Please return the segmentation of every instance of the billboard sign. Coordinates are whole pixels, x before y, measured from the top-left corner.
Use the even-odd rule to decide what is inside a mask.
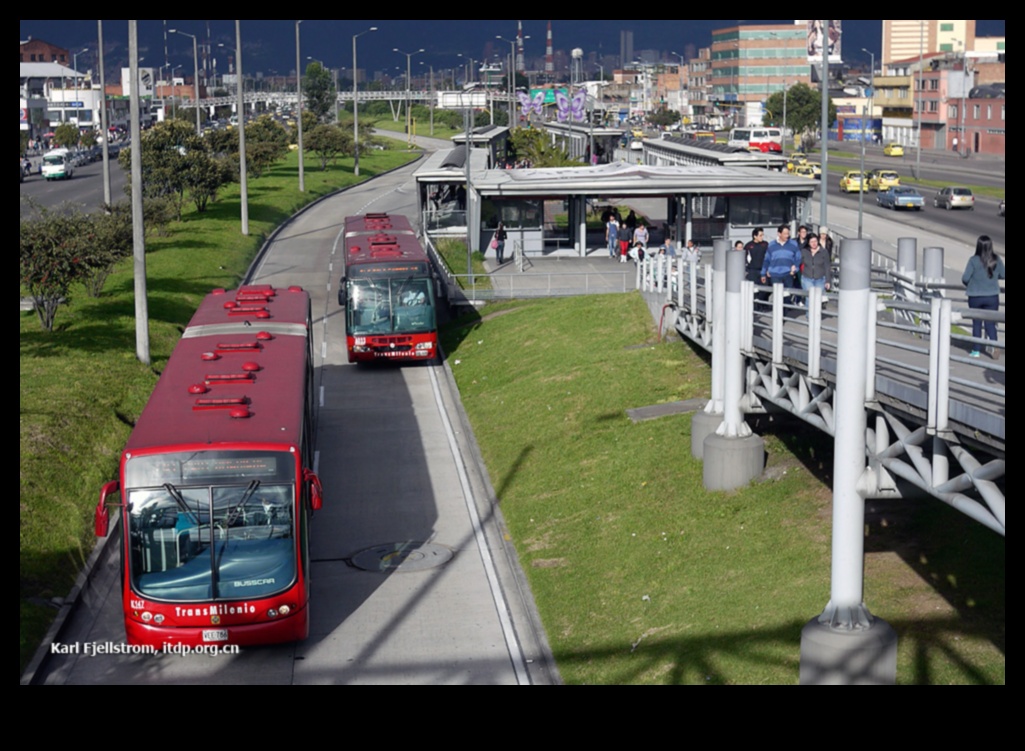
[[[806,20],[806,27],[807,53],[809,63],[822,63],[823,48],[828,49],[828,62],[833,63],[841,63],[841,41],[842,29],[840,20]]]

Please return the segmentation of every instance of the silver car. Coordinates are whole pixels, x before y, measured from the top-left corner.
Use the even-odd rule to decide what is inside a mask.
[[[965,187],[945,187],[935,195],[933,202],[935,207],[949,210],[955,208],[965,208],[970,210],[974,209],[975,198],[971,190]]]

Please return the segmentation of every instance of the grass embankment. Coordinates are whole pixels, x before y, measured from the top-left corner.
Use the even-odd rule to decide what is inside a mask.
[[[303,205],[331,192],[410,161],[415,156],[405,152],[368,150],[361,158],[361,178],[353,177],[351,159],[322,171],[307,157],[304,194],[298,191],[296,153],[249,182],[250,236],[240,235],[238,185],[230,186],[202,215],[188,205],[183,221],[169,225],[167,237],[147,237],[147,271],[151,366],[142,365],[135,357],[135,323],[132,260],[128,258],[109,278],[101,298],[89,298],[81,288],[72,290],[71,302],[59,309],[53,334],[41,330],[35,311],[20,314],[20,554],[21,667],[25,666],[54,616],[53,599],[66,595],[94,543],[92,517],[101,484],[115,477],[119,453],[183,329],[203,296],[215,287],[235,288],[267,235]]]
[[[457,276],[457,281],[461,289],[471,288],[467,277],[466,246],[465,241],[451,238],[441,238],[434,245],[451,273]],[[471,256],[471,267],[474,278],[474,288],[479,289],[489,289],[492,287],[490,277],[484,266],[484,255],[479,251],[474,251]],[[495,251],[491,251],[493,256]]]
[[[824,608],[829,596],[831,442],[793,418],[762,419],[756,430],[765,437],[769,464],[763,479],[735,492],[710,492],[703,489],[701,464],[690,456],[690,415],[679,415],[633,424],[624,413],[628,408],[708,395],[708,363],[682,342],[657,344],[650,314],[635,294],[496,303],[446,329],[445,347],[504,514],[535,597],[562,676],[569,683],[787,684],[797,682],[801,627]],[[889,505],[869,502],[865,602],[899,631],[899,683],[1004,683],[1004,540],[933,499]]]

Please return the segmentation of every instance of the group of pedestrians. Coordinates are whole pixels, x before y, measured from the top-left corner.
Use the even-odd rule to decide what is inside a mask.
[[[638,219],[635,213],[632,209],[625,219],[621,219],[618,210],[610,208],[606,212],[602,219],[605,225],[605,238],[610,258],[614,259],[618,258],[620,263],[625,263],[628,258],[637,261],[642,260],[647,253],[650,240],[650,234],[643,220]]]
[[[807,291],[816,286],[826,291],[831,289],[832,259],[832,241],[827,227],[821,227],[817,235],[804,226],[799,227],[798,238],[791,238],[789,225],[781,224],[777,229],[776,239],[767,243],[762,227],[752,231],[752,240],[741,248],[747,253],[746,278],[759,285],[777,284],[786,289],[792,289],[798,286]],[[977,238],[976,253],[970,257],[962,276],[970,309],[994,311],[999,309],[1000,281],[1005,278],[1005,265],[994,250],[992,240],[987,234]],[[974,318],[972,322],[972,338],[981,341],[984,332],[986,340],[997,342],[996,321]],[[982,351],[977,340],[968,354],[973,358],[980,358]],[[989,351],[992,359],[1000,359],[1000,347],[992,346]],[[763,292],[758,294],[758,299],[767,301],[768,295]],[[792,296],[786,302],[794,302]]]
[[[827,228],[823,227],[817,235],[803,224],[799,229],[797,238],[792,238],[789,224],[780,224],[775,240],[766,242],[764,228],[755,228],[752,233],[752,240],[742,248],[746,253],[746,278],[754,283],[779,285],[783,288],[794,289],[798,286],[807,291],[816,286],[826,291],[831,288],[832,242]],[[760,292],[759,299],[765,301],[768,295]],[[792,295],[787,302],[795,302]]]

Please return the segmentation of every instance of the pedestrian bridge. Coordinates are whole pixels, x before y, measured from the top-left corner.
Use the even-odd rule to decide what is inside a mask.
[[[910,259],[908,268],[874,255],[866,321],[855,322],[869,332],[862,364],[867,373],[863,404],[868,413],[866,440],[868,471],[859,490],[864,497],[899,497],[913,488],[936,497],[1004,535],[1005,374],[1002,333],[996,343],[977,341],[970,336],[972,318],[994,320],[1003,329],[1005,314],[969,309],[960,288],[959,299],[946,296],[954,291],[940,280],[918,275],[914,267],[915,249],[906,247],[900,258]],[[741,279],[727,278],[728,244],[717,242],[713,264],[691,264],[658,255],[637,266],[637,283],[657,320],[716,355],[716,336],[725,334],[727,283],[739,289],[737,356],[743,370],[739,410],[746,415],[773,408],[787,411],[831,435],[835,435],[837,355],[844,342],[834,292],[787,290],[785,296]],[[984,344],[996,344],[979,359],[969,357],[968,352]],[[926,266],[942,269],[942,259],[926,259]],[[713,372],[713,403],[718,390]]]

